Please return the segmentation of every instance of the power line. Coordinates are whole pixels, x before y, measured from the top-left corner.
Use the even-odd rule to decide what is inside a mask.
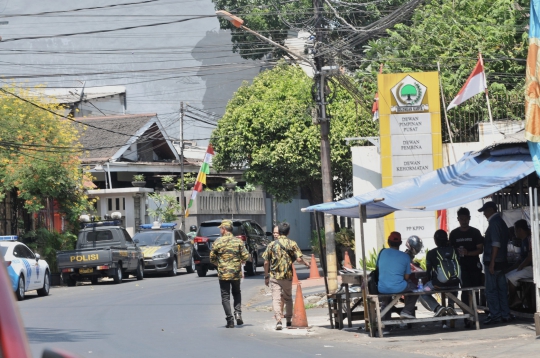
[[[11,42],[23,40],[30,40],[51,38],[66,37],[91,34],[104,33],[128,30],[140,28],[160,26],[165,25],[184,22],[199,19],[213,17],[217,15],[202,15],[195,17],[165,22],[148,24],[131,26],[113,29],[99,30],[81,32],[73,33],[69,33],[53,35],[35,36],[13,38],[3,39],[1,41],[2,43],[7,42]]]

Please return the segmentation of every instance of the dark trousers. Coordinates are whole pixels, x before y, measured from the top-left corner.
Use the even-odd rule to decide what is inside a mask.
[[[463,270],[461,277],[461,288],[477,287],[485,285],[484,284],[481,270],[469,270],[467,271]],[[461,292],[461,299],[464,304],[470,306],[469,297],[469,292]],[[450,300],[449,302],[449,306],[454,307],[454,302]],[[480,297],[476,293],[477,299],[477,304],[479,304]],[[452,293],[457,297],[458,291]]]
[[[231,291],[232,291],[234,306],[234,313],[241,314],[241,299],[240,280],[219,280],[221,295],[222,304],[226,315],[227,320],[234,319],[231,311],[230,298]]]
[[[510,315],[508,300],[508,291],[506,277],[503,270],[496,266],[494,275],[489,272],[489,263],[485,263],[486,270],[485,273],[485,290],[488,308],[490,312],[490,317],[493,319],[497,319],[501,318],[508,319]]]

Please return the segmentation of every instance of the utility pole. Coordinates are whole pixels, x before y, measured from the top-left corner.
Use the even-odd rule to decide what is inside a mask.
[[[321,136],[321,164],[322,186],[323,202],[333,202],[333,181],[331,169],[330,144],[329,140],[330,124],[329,119],[326,115],[326,93],[325,95],[326,81],[325,75],[323,72],[324,60],[321,56],[317,56],[317,49],[314,56],[316,71],[314,78],[317,89],[315,99],[318,105],[318,121],[320,126]],[[336,292],[338,288],[337,283],[337,265],[335,239],[335,232],[334,219],[332,215],[324,213],[324,222],[326,246],[326,257],[328,285],[329,292]],[[313,0],[314,12],[316,19],[315,31],[316,43],[324,43],[323,3],[322,0]]]
[[[182,100],[180,107],[180,150],[181,172],[181,193],[180,197],[182,210],[181,221],[181,229],[186,231],[185,226],[185,208],[184,185],[184,132],[183,128],[184,118],[184,104]]]
[[[314,58],[315,62],[303,56],[298,54],[262,35],[257,32],[250,29],[243,25],[244,20],[223,10],[219,10],[215,13],[220,17],[229,21],[236,27],[248,32],[269,43],[283,50],[298,60],[306,62],[314,69],[315,101],[318,106],[317,121],[320,125],[321,135],[321,166],[323,202],[332,202],[333,198],[333,180],[331,171],[329,134],[330,126],[329,119],[326,115],[325,88],[326,81],[325,74],[329,75],[340,70],[335,66],[324,66],[324,59],[318,56],[315,48]],[[326,246],[328,288],[331,293],[337,291],[337,265],[335,245],[335,230],[333,216],[325,213],[324,219]],[[316,18],[316,43],[324,43],[324,28],[323,7],[322,0],[313,0],[313,4]]]

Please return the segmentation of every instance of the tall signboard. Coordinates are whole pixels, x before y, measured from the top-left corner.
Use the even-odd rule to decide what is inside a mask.
[[[440,103],[438,72],[425,72],[421,73],[379,74],[378,80],[382,186],[386,187],[427,173],[442,167],[442,145]],[[424,247],[434,248],[433,235],[437,227],[436,212],[410,211],[403,210],[385,217],[385,238],[392,231],[399,231],[404,239],[415,234],[424,241]]]

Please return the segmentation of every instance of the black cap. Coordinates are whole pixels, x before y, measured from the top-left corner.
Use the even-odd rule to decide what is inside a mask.
[[[498,210],[497,206],[496,205],[493,201],[487,201],[489,202],[485,202],[483,206],[479,209],[478,210],[479,212],[483,212],[484,210],[488,208],[492,208],[493,210],[497,212]]]

